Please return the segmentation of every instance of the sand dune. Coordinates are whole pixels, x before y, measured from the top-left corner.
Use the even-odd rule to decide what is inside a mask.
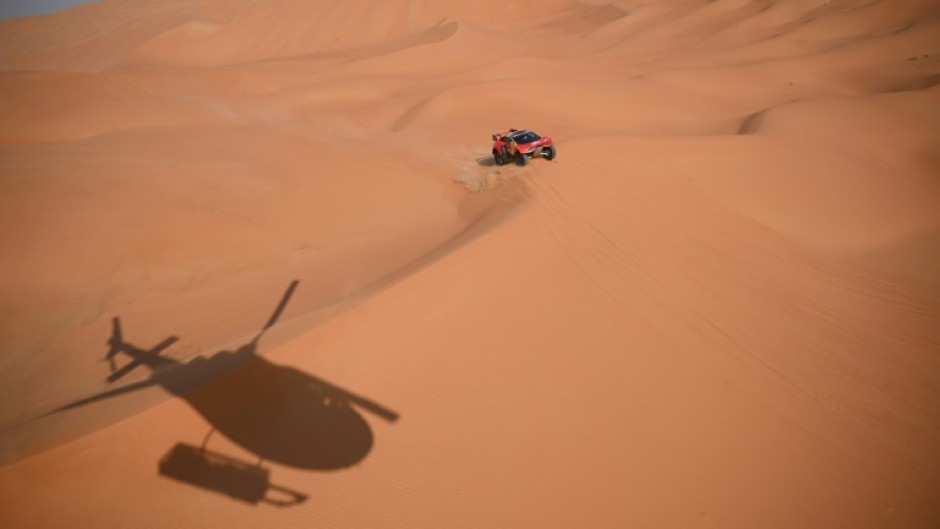
[[[0,270],[0,496],[3,527],[293,526],[354,527],[935,527],[940,521],[940,277],[940,3],[929,0],[621,0],[493,1],[105,0],[49,15],[0,21],[0,240],[6,251]],[[559,158],[497,168],[490,157],[489,134],[510,127],[527,127],[557,139]]]

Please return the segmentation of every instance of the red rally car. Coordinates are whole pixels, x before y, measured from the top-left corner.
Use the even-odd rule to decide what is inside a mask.
[[[496,165],[501,165],[514,161],[518,165],[523,166],[527,164],[529,158],[542,157],[548,160],[554,159],[557,152],[552,137],[542,137],[529,130],[510,129],[506,132],[493,134],[492,138],[494,142],[492,151]]]

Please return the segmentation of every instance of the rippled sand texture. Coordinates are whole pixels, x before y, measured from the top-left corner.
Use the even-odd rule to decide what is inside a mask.
[[[104,0],[51,15],[0,21],[0,493],[0,527],[651,528],[932,528],[940,526],[940,4],[931,0],[569,0],[456,2],[441,0]],[[490,133],[526,127],[557,140],[559,158],[497,168],[490,159]]]

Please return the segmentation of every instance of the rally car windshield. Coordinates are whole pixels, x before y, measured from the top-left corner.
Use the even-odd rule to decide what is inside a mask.
[[[533,142],[539,140],[540,136],[530,131],[522,131],[511,134],[510,137],[518,144],[524,144]]]

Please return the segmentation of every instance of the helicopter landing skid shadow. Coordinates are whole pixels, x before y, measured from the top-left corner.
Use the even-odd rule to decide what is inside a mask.
[[[307,500],[307,495],[281,486],[270,484],[270,470],[255,464],[251,464],[228,456],[184,443],[178,443],[159,461],[158,470],[160,475],[199,487],[207,490],[224,494],[232,498],[252,504],[262,503],[282,507],[287,507],[301,504]]]

